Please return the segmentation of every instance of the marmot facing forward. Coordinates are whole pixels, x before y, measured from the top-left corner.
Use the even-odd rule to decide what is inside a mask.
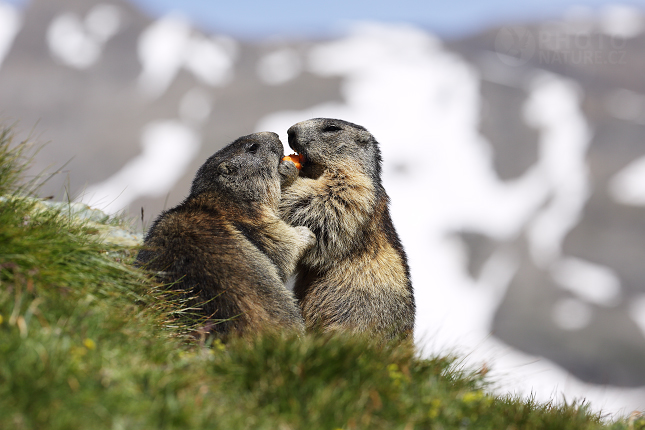
[[[293,179],[293,172],[282,163],[283,147],[276,133],[263,132],[241,137],[212,156],[200,167],[193,182],[189,196],[178,206],[162,213],[156,220],[145,237],[143,250],[138,254],[137,262],[145,268],[159,272],[160,282],[175,283],[173,287],[186,291],[186,297],[194,297],[191,304],[200,308],[209,319],[225,321],[214,324],[213,331],[222,334],[255,331],[268,328],[287,327],[303,330],[303,320],[292,293],[285,288],[284,283],[304,251],[315,243],[314,235],[305,227],[291,227],[278,217],[281,181]]]
[[[343,328],[358,332],[380,333],[386,337],[408,336],[414,331],[415,305],[406,256],[391,220],[388,207],[389,200],[381,182],[381,157],[377,141],[365,128],[348,122],[334,119],[312,119],[294,125],[288,131],[289,145],[305,158],[299,177],[283,191],[280,206],[280,213],[283,219],[293,225],[309,227],[317,237],[317,244],[306,252],[299,264],[294,288],[307,328],[339,329]]]

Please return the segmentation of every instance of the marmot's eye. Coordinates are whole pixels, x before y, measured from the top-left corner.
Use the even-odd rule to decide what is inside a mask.
[[[253,154],[254,154],[257,152],[260,147],[260,145],[256,143],[255,143],[248,147],[247,151]]]
[[[335,125],[327,125],[327,126],[323,128],[323,132],[331,132],[340,131],[341,129],[341,128]]]

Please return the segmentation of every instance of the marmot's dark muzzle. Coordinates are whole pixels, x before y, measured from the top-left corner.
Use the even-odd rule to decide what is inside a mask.
[[[268,146],[272,152],[273,152],[281,158],[284,156],[284,148],[279,138],[279,135],[273,132],[261,132],[250,135],[257,139],[263,144]]]

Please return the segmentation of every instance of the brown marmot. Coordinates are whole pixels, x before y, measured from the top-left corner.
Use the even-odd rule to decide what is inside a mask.
[[[381,183],[381,156],[377,141],[364,127],[340,120],[317,118],[297,123],[288,129],[289,145],[305,159],[296,180],[283,189],[280,205],[280,216],[291,225],[309,227],[317,238],[316,245],[305,253],[297,268],[294,288],[307,328],[346,329],[356,332],[378,333],[390,338],[408,337],[413,332],[415,316],[415,303],[406,256],[389,214],[389,199]],[[297,168],[289,161],[285,161],[293,169]]]
[[[200,167],[192,184],[189,196],[178,206],[161,213],[148,231],[144,241],[144,247],[137,256],[137,264],[158,273],[159,281],[173,284],[171,288],[185,290],[185,297],[192,297],[190,304],[200,309],[204,316],[214,322],[211,331],[221,335],[233,332],[244,333],[288,327],[304,331],[303,320],[293,295],[284,285],[305,250],[315,244],[315,238],[307,227],[291,227],[278,217],[278,208],[282,182],[294,180],[293,169],[285,169],[282,161],[283,147],[276,133],[264,132],[241,137],[213,155]]]

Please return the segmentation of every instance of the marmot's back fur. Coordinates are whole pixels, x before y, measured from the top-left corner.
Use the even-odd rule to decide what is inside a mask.
[[[200,309],[205,316],[214,321],[213,331],[224,335],[232,331],[244,332],[283,327],[303,329],[302,318],[293,296],[284,286],[284,282],[293,271],[304,250],[314,244],[314,237],[308,229],[291,227],[279,218],[277,213],[280,194],[283,147],[276,134],[265,132],[241,137],[209,158],[199,169],[193,182],[189,196],[178,206],[162,213],[156,220],[145,237],[143,250],[138,254],[137,262],[146,268],[158,272],[161,282],[175,283],[171,288],[184,290],[186,297],[192,297],[191,304]]]
[[[320,327],[324,329],[344,328],[359,332],[374,332],[390,337],[409,336],[413,331],[415,315],[415,304],[406,256],[391,220],[388,207],[389,200],[381,182],[381,157],[377,141],[365,128],[348,122],[332,119],[313,119],[293,125],[288,131],[290,146],[306,158],[299,177],[283,191],[280,207],[281,217],[292,225],[309,227],[317,238],[316,245],[305,253],[298,267],[294,290],[308,328]]]

